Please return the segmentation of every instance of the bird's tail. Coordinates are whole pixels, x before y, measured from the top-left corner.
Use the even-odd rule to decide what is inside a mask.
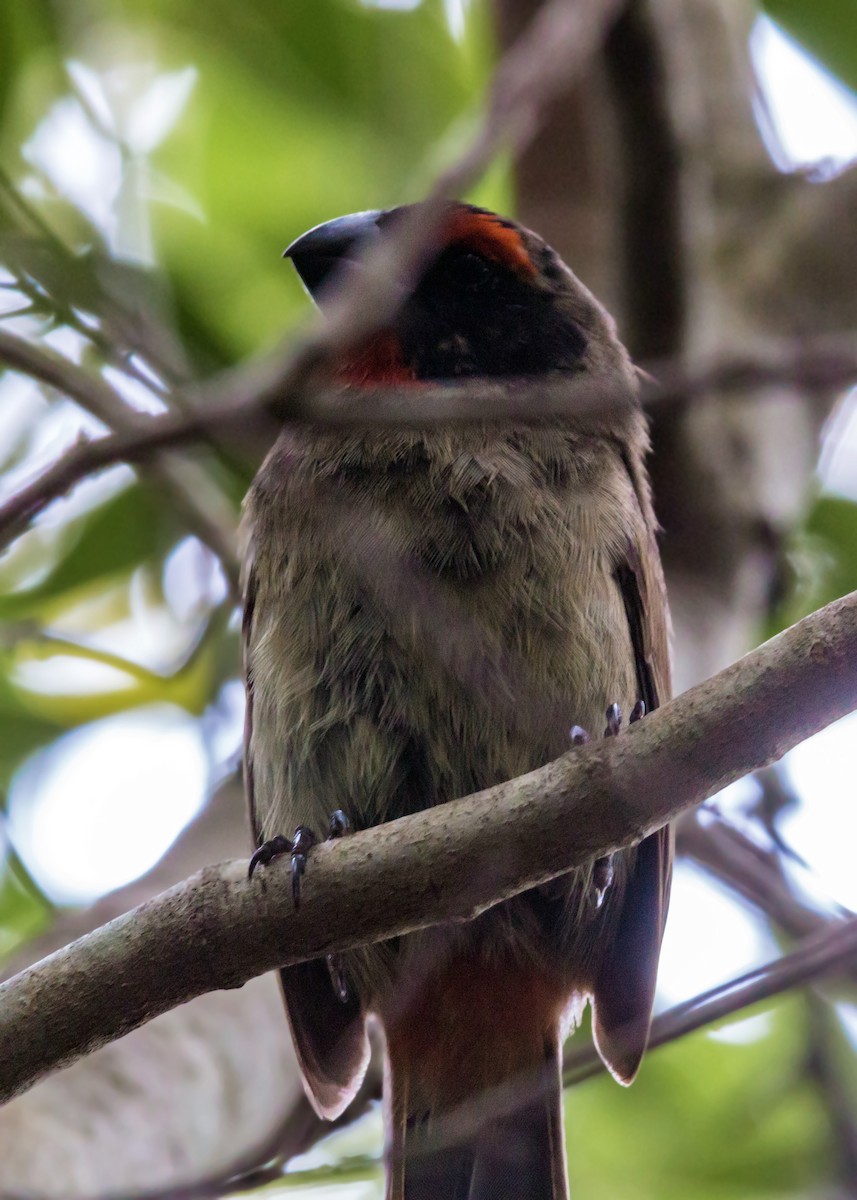
[[[387,1200],[568,1200],[562,1108],[559,1021],[543,1022],[517,1020],[507,976],[504,988],[495,994],[494,1022],[478,1003],[469,1010],[456,1005],[454,1022],[442,996],[434,991],[431,1011],[411,1012],[406,1029],[387,1029]]]

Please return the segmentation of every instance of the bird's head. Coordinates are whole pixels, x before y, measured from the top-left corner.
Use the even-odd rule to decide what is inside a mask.
[[[449,203],[441,226],[437,251],[389,327],[377,333],[349,357],[344,373],[352,382],[369,384],[482,376],[521,377],[551,372],[616,371],[628,378],[628,359],[616,336],[613,320],[543,239],[513,221],[466,203]],[[356,261],[369,242],[384,236],[401,218],[407,208],[351,214],[319,225],[295,240],[286,251],[310,295],[324,303],[325,285],[344,261]]]

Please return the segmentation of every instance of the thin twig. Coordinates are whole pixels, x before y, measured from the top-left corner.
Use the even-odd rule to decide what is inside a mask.
[[[852,918],[808,936],[793,952],[693,998],[656,1017],[652,1024],[649,1047],[654,1048],[669,1043],[709,1025],[734,1017],[738,1012],[800,986],[826,978],[835,973],[853,969],[857,953],[857,918]],[[563,1074],[564,1085],[571,1086],[602,1072],[604,1067],[594,1050],[587,1047],[566,1055]]]
[[[843,1065],[843,1054],[847,1045],[844,1032],[839,1026],[832,1006],[824,997],[811,990],[806,993],[805,1001],[807,1012],[807,1049],[806,1076],[815,1087],[828,1118],[837,1162],[837,1175],[843,1196],[854,1197],[857,1193],[857,1100]]]
[[[703,820],[696,814],[689,814],[679,821],[677,828],[677,847],[680,853],[686,854],[721,882],[762,912],[790,938],[800,938],[820,930],[851,915],[847,910],[840,908],[826,915],[795,896],[783,871],[779,856],[773,851],[754,842],[733,825],[707,814]]]
[[[117,405],[126,407],[117,392],[99,375],[84,369],[45,345],[38,345],[0,328],[0,363],[32,379],[45,384],[78,403],[84,409],[108,424]]]
[[[812,982],[853,970],[857,956],[857,920],[852,920],[832,931],[827,929],[809,937],[794,952],[707,991],[656,1016],[649,1040],[649,1053],[714,1024],[722,1024],[741,1016],[745,1010]],[[225,1172],[178,1188],[137,1193],[133,1200],[213,1200],[243,1192],[280,1179],[290,1161],[333,1132],[339,1125],[356,1121],[381,1094],[380,1074],[371,1071],[352,1107],[336,1122],[330,1123],[318,1117],[305,1097],[300,1095],[284,1126],[272,1137],[266,1147]],[[592,1045],[581,1047],[571,1042],[564,1055],[563,1085],[570,1088],[606,1072]],[[842,1097],[838,1091],[834,1099],[840,1114]],[[121,1200],[117,1195],[104,1195],[98,1200]]]
[[[484,120],[463,155],[439,176],[428,197],[380,246],[370,248],[356,271],[335,282],[323,324],[297,343],[238,373],[226,372],[200,398],[201,409],[241,409],[245,401],[260,412],[272,396],[293,395],[299,402],[314,373],[340,349],[377,329],[395,312],[430,254],[447,200],[463,193],[481,174],[501,148],[519,149],[533,136],[545,105],[588,59],[607,32],[621,5],[621,0],[551,0],[524,36],[506,54],[495,73]],[[0,360],[59,388],[56,355],[40,360],[31,346],[27,349],[9,342],[10,334],[2,334]],[[86,447],[78,447],[46,474],[42,481],[53,499],[65,493],[89,469]],[[11,500],[3,529],[12,537],[25,528],[50,501],[38,495],[38,483]],[[147,450],[164,449],[210,433],[217,428],[193,412],[185,426],[175,421],[172,435],[150,442]],[[92,390],[90,378],[76,368],[64,376],[81,404],[97,393],[97,400],[106,401],[105,384],[100,380]],[[133,451],[134,433],[126,426],[117,435],[120,443],[131,433],[131,442],[115,461],[144,462],[147,455]],[[219,546],[234,584],[234,558],[228,545]],[[193,494],[181,498],[184,511],[197,509]],[[170,470],[170,487],[180,487],[183,480]],[[218,531],[210,529],[208,539],[218,539]]]
[[[39,514],[83,479],[118,462],[144,463],[154,452],[205,439],[228,439],[231,434],[255,429],[273,439],[279,421],[309,422],[344,427],[381,423],[425,426],[441,422],[515,418],[525,420],[587,415],[627,404],[627,395],[606,390],[603,383],[588,376],[535,381],[515,380],[515,386],[484,380],[463,384],[424,385],[417,389],[322,390],[309,395],[306,385],[319,363],[306,360],[303,382],[284,395],[273,382],[255,376],[256,391],[237,388],[235,398],[219,398],[219,384],[210,401],[188,412],[136,418],[132,429],[75,446],[37,478],[0,506],[0,550],[26,529]],[[768,356],[728,358],[693,371],[676,364],[653,364],[661,379],[643,379],[642,396],[646,405],[689,400],[715,391],[750,390],[767,384],[785,384],[798,388],[840,388],[857,380],[857,345],[852,335],[794,344]],[[0,360],[58,387],[64,361],[54,354],[41,362],[42,348],[0,331]],[[84,383],[80,369],[72,365],[64,390],[73,397]],[[25,364],[35,364],[31,373]]]
[[[7,264],[15,278],[16,286],[35,303],[48,307],[54,319],[79,333],[104,354],[105,359],[131,378],[164,397],[166,389],[151,375],[147,375],[133,360],[131,351],[120,348],[109,334],[94,324],[85,320],[70,301],[59,296],[34,277],[19,263]],[[79,267],[79,258],[55,231],[35,206],[28,201],[6,171],[0,168],[0,206],[4,203],[13,220],[17,217],[33,227],[35,238],[49,248],[55,263],[61,263],[65,272],[74,273]],[[111,330],[116,322],[110,322]],[[81,104],[86,103],[80,95]]]
[[[133,437],[148,426],[149,419],[133,412],[118,393],[98,374],[85,370],[46,346],[39,346],[0,328],[0,362],[66,395],[115,431],[113,437]],[[233,517],[220,490],[197,464],[167,453],[148,454],[139,462],[166,487],[188,526],[220,558],[234,594],[238,594],[238,569]],[[60,462],[76,455],[93,442],[77,444]]]

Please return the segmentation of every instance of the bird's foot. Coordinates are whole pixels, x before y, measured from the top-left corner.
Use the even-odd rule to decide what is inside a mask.
[[[607,725],[604,731],[604,737],[617,736],[621,730],[622,720],[622,713],[619,704],[613,703],[606,710]],[[578,746],[586,744],[590,741],[590,735],[585,729],[578,725],[573,725],[569,731],[569,737],[573,745]],[[646,713],[646,705],[642,700],[638,700],[632,710],[629,720],[629,724],[637,723]]]
[[[252,878],[257,867],[266,866],[276,858],[288,853],[291,857],[291,875],[293,900],[295,909],[299,909],[301,896],[301,880],[306,868],[309,850],[320,840],[310,827],[302,825],[297,827],[293,838],[289,839],[283,835],[278,835],[262,844],[251,857],[248,868],[248,877]],[[350,830],[350,823],[345,813],[338,808],[330,816],[326,840],[331,840],[342,836]]]
[[[620,733],[622,725],[622,711],[618,704],[614,703],[609,705],[606,711],[607,724],[604,731],[604,737],[614,737]],[[644,701],[638,700],[632,709],[629,719],[629,725],[638,722],[646,713],[646,706]]]
[[[598,859],[593,863],[592,880],[595,907],[600,908],[614,877],[613,856],[609,855]],[[614,702],[606,710],[606,723],[603,737],[615,737],[620,733],[622,725],[622,714],[620,706]],[[590,740],[587,732],[579,726],[573,726],[569,733],[573,745],[584,745]],[[635,703],[629,718],[629,725],[638,722],[646,713],[646,705],[641,699]]]
[[[607,855],[594,861],[592,871],[592,886],[594,894],[594,903],[596,909],[601,907],[606,893],[614,880],[613,855]]]
[[[333,840],[338,838],[351,831],[351,824],[345,812],[341,809],[336,809],[329,816],[328,830],[326,840]]]
[[[301,881],[306,869],[309,850],[317,843],[318,839],[315,833],[308,826],[299,826],[296,830],[292,845],[291,856],[291,877],[293,901],[295,910],[300,907],[301,895]]]
[[[257,867],[266,866],[276,858],[286,853],[291,853],[293,841],[283,835],[276,835],[275,837],[261,844],[251,857],[248,867],[248,878],[252,878]]]
[[[333,988],[338,1000],[344,1004],[348,1003],[350,996],[347,979],[344,969],[341,956],[329,953],[326,957],[326,964]]]

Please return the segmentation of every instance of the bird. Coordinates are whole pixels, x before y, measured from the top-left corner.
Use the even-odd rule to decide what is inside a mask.
[[[669,616],[646,466],[648,429],[637,395],[637,375],[610,315],[542,238],[513,220],[465,202],[448,201],[421,274],[384,326],[340,354],[333,368],[344,401],[369,387],[406,395],[428,383],[456,382],[487,398],[480,419],[331,428],[309,423],[284,427],[250,487],[242,516],[246,709],[245,776],[256,849],[250,872],[289,852],[296,903],[319,836],[343,836],[446,802],[529,772],[597,735],[612,736],[670,696]],[[285,968],[280,973],[288,1019],[307,1095],[319,1115],[334,1120],[349,1106],[368,1068],[370,1022],[383,1029],[386,1200],[567,1200],[568,1190],[561,1084],[562,1043],[589,1002],[596,1050],[619,1083],[632,1082],[646,1047],[671,880],[672,836],[668,825],[641,841],[459,922]],[[366,246],[390,235],[413,210],[410,205],[327,220],[295,240],[284,254],[323,312],[336,271],[358,270]],[[573,386],[588,379],[615,402],[577,414],[491,419],[490,396]]]

